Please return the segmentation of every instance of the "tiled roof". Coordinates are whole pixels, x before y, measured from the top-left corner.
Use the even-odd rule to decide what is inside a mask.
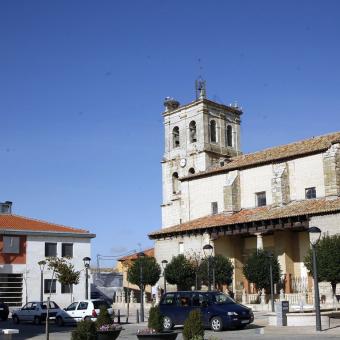
[[[340,143],[340,132],[336,132],[330,134],[324,135],[293,143],[270,148],[257,152],[232,157],[224,166],[216,166],[204,172],[200,172],[180,179],[182,180],[194,178],[228,171],[238,169],[250,167],[272,162],[281,161],[285,159],[293,158],[327,150],[333,143]]]
[[[118,259],[118,261],[135,260],[138,258],[138,254],[141,252],[137,252],[130,255],[126,256],[123,257]],[[143,252],[146,256],[153,257],[154,257],[154,248],[148,248],[150,249],[143,250]]]
[[[238,224],[251,222],[262,221],[307,215],[312,215],[325,214],[340,211],[340,198],[334,199],[315,199],[299,201],[295,201],[281,207],[264,206],[251,209],[244,209],[238,212],[231,214],[220,214],[207,216],[174,226],[156,231],[149,234],[149,238],[153,239],[177,234],[188,231],[191,231]]]
[[[8,231],[36,232],[48,232],[61,233],[84,234],[88,234],[90,235],[89,231],[81,229],[59,225],[39,220],[29,218],[11,214],[0,214],[0,233],[5,230]]]

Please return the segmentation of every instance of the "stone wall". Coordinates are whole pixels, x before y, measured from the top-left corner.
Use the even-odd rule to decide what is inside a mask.
[[[227,174],[226,184],[223,189],[224,197],[224,211],[229,212],[235,212],[240,210],[241,208],[241,204],[240,199],[241,195],[240,190],[240,180],[239,171],[235,170],[237,171],[232,171]]]
[[[340,196],[340,142],[332,145],[328,151],[323,154],[324,181],[325,185],[325,196]]]
[[[290,199],[290,187],[289,182],[288,167],[287,163],[280,163],[276,164],[273,164],[272,190],[272,198],[274,206],[281,206],[289,203]]]

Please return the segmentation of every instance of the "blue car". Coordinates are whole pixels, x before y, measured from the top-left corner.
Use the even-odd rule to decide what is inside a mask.
[[[170,330],[175,325],[183,325],[190,312],[195,309],[199,309],[201,313],[204,326],[211,329],[216,332],[221,331],[226,328],[242,329],[254,321],[254,316],[251,309],[237,303],[228,296],[222,293],[218,292],[184,291],[179,291],[177,292],[170,292],[163,295],[160,304],[160,311],[163,317],[163,326],[165,330]]]

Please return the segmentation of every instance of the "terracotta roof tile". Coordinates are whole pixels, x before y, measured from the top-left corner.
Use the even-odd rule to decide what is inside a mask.
[[[209,228],[232,225],[243,223],[261,221],[298,216],[309,215],[325,214],[333,212],[340,211],[340,198],[334,199],[315,199],[291,202],[287,205],[280,207],[267,206],[250,209],[244,209],[238,212],[231,214],[223,214],[211,215],[200,218],[178,225],[156,231],[149,234],[149,238],[153,239],[161,237],[165,235],[169,236],[181,233],[187,231],[191,231]]]
[[[138,254],[141,252],[137,252],[130,255],[126,256],[123,257],[118,259],[118,261],[135,260],[138,258]],[[148,248],[150,249],[143,250],[143,252],[146,256],[153,257],[154,257],[154,248]]]
[[[216,166],[204,172],[199,172],[193,175],[181,178],[181,180],[189,179],[228,171],[238,169],[249,167],[256,166],[270,162],[281,161],[287,159],[324,151],[328,149],[333,143],[340,143],[340,132],[336,132],[330,134],[324,135],[293,143],[270,148],[257,152],[232,157],[224,166]]]
[[[42,232],[55,232],[66,233],[85,234],[89,234],[89,231],[81,229],[59,225],[39,220],[29,218],[11,214],[0,214],[0,232],[3,230],[19,231]]]

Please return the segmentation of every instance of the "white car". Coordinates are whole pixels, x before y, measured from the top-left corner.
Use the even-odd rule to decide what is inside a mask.
[[[100,311],[100,307],[103,306],[107,307],[109,315],[113,316],[113,310],[109,304],[105,300],[99,299],[94,299],[90,300],[85,300],[74,302],[66,308],[58,312],[56,316],[56,322],[60,327],[66,323],[73,323],[78,322],[82,320],[90,320],[95,321]]]
[[[17,324],[20,322],[32,322],[35,324],[41,324],[42,321],[46,321],[47,309],[47,301],[42,302],[29,302],[19,309],[14,310],[12,313],[12,318],[13,322]],[[50,300],[49,311],[49,318],[54,319],[57,313],[61,311],[58,305],[54,302]]]

